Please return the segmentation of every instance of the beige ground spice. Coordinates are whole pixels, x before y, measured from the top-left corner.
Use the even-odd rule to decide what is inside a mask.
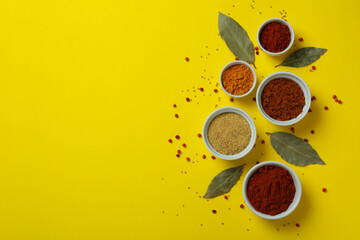
[[[251,135],[251,131],[250,126],[246,119],[240,115],[236,113],[223,113],[212,120],[209,126],[208,133],[208,138],[211,145],[214,149],[220,153],[227,155],[233,155],[241,152],[246,148],[250,141]]]

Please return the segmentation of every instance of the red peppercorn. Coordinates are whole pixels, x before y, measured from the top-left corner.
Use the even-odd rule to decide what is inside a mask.
[[[175,104],[173,104],[173,107],[176,108],[178,106]]]
[[[261,144],[264,144],[266,142],[263,140],[261,140]]]
[[[233,98],[230,98],[230,102],[233,102]]]
[[[304,141],[307,142],[308,142],[308,139],[305,138]]]
[[[175,118],[178,118],[180,116],[177,114],[175,114]]]
[[[185,159],[188,161],[190,161],[190,158],[188,157]]]
[[[342,104],[342,101],[340,100],[337,101],[339,102],[337,103]]]
[[[337,96],[335,95],[333,95],[333,99],[337,99]]]
[[[185,59],[186,62],[189,62],[189,58],[187,56]]]
[[[311,69],[316,70],[316,67],[314,66],[311,67],[313,68]]]
[[[311,108],[310,110],[309,108],[308,112],[312,112]]]
[[[182,153],[181,150],[177,150],[177,153],[180,154]]]
[[[244,206],[243,203],[242,205],[241,203],[240,208],[242,208],[243,210]]]
[[[180,156],[180,154],[175,154],[177,155],[175,156],[179,158]]]
[[[259,55],[259,53],[260,52],[256,51],[256,55]]]
[[[200,139],[202,135],[199,133],[197,135]]]
[[[186,148],[186,144],[184,143],[181,145],[185,148]]]
[[[256,160],[256,164],[259,164],[261,162],[257,161]]]
[[[313,69],[308,70],[311,72],[313,72]]]
[[[211,156],[212,159],[216,159],[216,157],[215,156]]]
[[[294,133],[295,132],[295,128],[293,127],[291,127],[291,131]]]
[[[317,99],[315,98],[317,97],[313,96],[311,97],[311,101],[313,101]]]
[[[255,49],[256,51],[260,49],[256,46],[254,49]]]
[[[228,198],[229,197],[225,195],[224,197],[227,201]]]
[[[168,139],[168,142],[171,143],[173,142],[172,139]]]
[[[299,38],[299,41],[302,42],[303,40],[303,38]]]
[[[214,89],[214,92],[217,93],[219,91],[216,89]]]
[[[256,102],[256,96],[255,98],[254,96],[252,100]]]
[[[202,88],[198,89],[202,92],[205,90]]]
[[[190,98],[187,97],[186,100],[188,103],[190,100]]]
[[[323,108],[326,110],[328,110],[328,107],[326,106]]]
[[[202,156],[204,160],[205,158],[206,160],[206,155],[205,154]]]
[[[212,210],[212,213],[216,214],[218,212],[216,210]]]
[[[335,99],[335,102],[339,102],[339,100],[337,99]]]
[[[325,188],[322,189],[323,192],[327,192],[327,189]]]
[[[311,133],[314,134],[316,132],[313,130],[311,130]]]
[[[180,139],[180,136],[178,135],[175,136],[176,139]]]
[[[236,57],[235,60],[239,60],[240,59]]]
[[[296,227],[300,227],[300,224],[298,223],[296,223]]]

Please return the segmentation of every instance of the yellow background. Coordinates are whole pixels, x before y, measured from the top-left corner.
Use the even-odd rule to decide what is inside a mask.
[[[102,1],[14,1],[0,2],[0,239],[191,239],[349,239],[359,237],[358,217],[359,181],[359,79],[359,1],[338,1],[259,1]],[[322,166],[292,167],[299,176],[303,187],[303,196],[297,209],[287,218],[274,221],[260,219],[247,208],[241,210],[239,206],[243,201],[241,190],[243,176],[258,161],[274,160],[284,162],[274,151],[265,132],[289,131],[289,127],[276,127],[262,118],[253,99],[255,92],[246,98],[231,102],[224,92],[213,93],[222,66],[235,58],[218,35],[217,21],[218,11],[229,14],[246,29],[255,46],[257,29],[267,18],[283,16],[278,11],[286,12],[286,18],[293,27],[297,37],[305,38],[302,43],[295,41],[294,49],[307,46],[327,48],[328,52],[315,64],[317,71],[310,72],[308,67],[297,69],[274,66],[282,61],[285,56],[275,58],[261,53],[256,58],[258,82],[275,71],[290,71],[305,79],[317,101],[312,102],[312,113],[295,126],[296,135],[307,139],[328,165]],[[204,120],[217,106],[238,106],[254,117],[259,135],[256,146],[248,156],[236,161],[212,160],[201,139],[195,136],[201,131]],[[238,184],[232,189],[228,201],[221,197],[207,201],[201,198],[212,178],[221,170],[246,163],[243,174]],[[336,104],[332,98],[334,93],[343,101],[343,105]],[[177,148],[184,152],[179,159],[175,157]],[[174,137],[177,133],[182,137],[178,142]],[[205,96],[197,90],[203,86]],[[326,194],[321,191],[324,186],[329,190]],[[187,104],[185,97],[189,97],[193,100]],[[188,144],[186,149],[181,147],[182,142]],[[167,143],[168,138],[175,140],[172,144]],[[187,156],[191,158],[190,164],[185,160]],[[179,106],[175,109],[171,106],[175,103]],[[208,159],[200,158],[205,153]]]

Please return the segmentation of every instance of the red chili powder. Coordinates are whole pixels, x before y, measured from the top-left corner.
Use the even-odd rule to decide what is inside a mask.
[[[274,216],[278,214],[287,210],[289,206],[293,201],[295,195],[296,189],[294,184],[293,179],[290,174],[287,170],[280,167],[274,166],[262,166],[250,177],[247,188],[247,195],[250,202],[253,207],[258,211],[262,213]]]
[[[264,27],[260,34],[260,42],[263,48],[270,52],[281,52],[286,49],[289,45],[291,40],[291,34],[289,29],[286,25],[276,22],[271,22]]]
[[[279,78],[270,81],[264,88],[261,97],[261,103],[263,108],[267,115],[274,119],[278,120],[283,121],[289,120],[297,117],[302,112],[305,105],[305,99],[304,94],[299,85],[295,82],[285,78]]]

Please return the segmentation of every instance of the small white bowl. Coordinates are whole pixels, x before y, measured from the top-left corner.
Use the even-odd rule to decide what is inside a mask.
[[[230,62],[224,66],[220,74],[220,83],[221,87],[225,93],[234,98],[239,98],[244,97],[248,95],[252,92],[256,85],[256,81],[257,77],[256,78],[256,73],[252,66],[246,62],[238,60]],[[249,90],[249,91],[242,95],[234,95],[227,92],[223,85],[222,80],[222,75],[225,70],[230,67],[234,66],[236,65],[244,65],[250,68],[251,71],[253,75],[254,79],[252,87]]]
[[[296,123],[300,121],[308,113],[311,103],[311,96],[309,88],[303,79],[302,79],[298,76],[292,73],[288,72],[278,72],[270,75],[263,80],[257,89],[256,98],[257,105],[260,112],[267,120],[277,125],[282,126],[288,126]],[[293,81],[297,83],[300,87],[303,92],[305,99],[305,104],[303,108],[303,110],[297,117],[290,120],[284,121],[282,121],[274,119],[267,115],[262,106],[261,99],[262,93],[265,86],[272,80],[279,78],[285,78]]]
[[[274,161],[268,161],[257,164],[252,168],[251,168],[245,177],[243,184],[243,194],[244,200],[249,209],[258,216],[267,219],[273,220],[283,218],[287,216],[295,210],[299,203],[301,198],[302,190],[301,183],[296,173],[288,166],[287,165],[280,162]],[[251,204],[247,196],[247,188],[250,177],[261,167],[266,165],[270,165],[280,167],[287,170],[289,172],[293,179],[295,186],[296,190],[295,195],[293,201],[289,206],[287,210],[278,214],[274,216],[262,213],[256,210],[255,209]]]
[[[234,160],[239,159],[243,157],[249,153],[252,150],[256,140],[256,128],[253,119],[244,111],[238,108],[234,107],[222,107],[212,112],[207,118],[204,124],[202,134],[203,134],[203,138],[205,145],[210,152],[217,157],[222,159],[229,160]],[[208,134],[207,134],[209,126],[213,119],[219,115],[223,113],[227,113],[230,112],[236,113],[240,115],[246,119],[250,126],[251,132],[251,136],[250,141],[248,145],[244,150],[237,154],[233,155],[227,155],[217,152],[211,145],[208,139]]]
[[[270,55],[280,55],[288,51],[292,46],[294,42],[295,36],[293,29],[290,24],[286,21],[282,19],[278,18],[271,18],[264,22],[260,27],[257,34],[257,41],[259,46],[261,50]],[[272,52],[268,51],[262,47],[260,40],[260,35],[264,27],[271,22],[278,22],[287,26],[289,26],[288,27],[290,31],[291,37],[289,45],[287,48],[280,52]]]

